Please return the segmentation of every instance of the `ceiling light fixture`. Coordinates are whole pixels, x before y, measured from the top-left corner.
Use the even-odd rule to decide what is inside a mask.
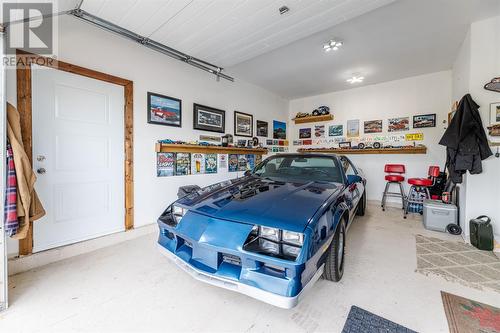
[[[336,51],[343,46],[343,42],[339,40],[332,39],[323,45],[323,48],[325,52],[330,52],[331,50]]]
[[[352,84],[359,83],[360,83],[364,81],[364,77],[362,76],[353,76],[352,78],[345,80],[348,82]]]
[[[279,12],[281,16],[282,15],[286,13],[290,10],[289,7],[285,6],[283,6],[279,8]]]

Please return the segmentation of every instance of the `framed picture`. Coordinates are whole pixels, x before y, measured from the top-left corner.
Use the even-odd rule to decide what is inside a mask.
[[[388,133],[389,132],[408,131],[409,129],[409,117],[402,117],[398,118],[393,118],[389,119]]]
[[[194,103],[193,106],[193,128],[195,129],[213,132],[224,133],[225,131],[225,111],[206,106],[201,105]]]
[[[500,124],[500,102],[498,103],[492,103],[490,106],[490,123],[491,125]]]
[[[315,125],[315,137],[317,138],[321,138],[325,136],[325,125]]]
[[[421,128],[436,127],[436,114],[426,114],[424,115],[417,115],[413,116],[413,128]]]
[[[150,92],[147,92],[147,109],[148,115],[147,122],[151,124],[155,124],[168,126],[181,127],[182,125],[182,101],[179,99]]]
[[[273,121],[273,137],[274,139],[278,139],[285,140],[286,138],[286,124],[287,123],[274,120]]]
[[[329,126],[329,136],[342,136],[343,134],[343,125],[333,125]]]
[[[252,137],[253,135],[253,116],[249,114],[243,113],[238,111],[234,111],[234,132],[235,136]]]
[[[302,139],[306,139],[311,138],[311,128],[301,128],[303,129],[299,129],[299,138]]]
[[[348,120],[347,123],[347,136],[348,138],[359,137],[359,120]]]
[[[382,132],[383,121],[381,120],[374,120],[372,121],[365,121],[364,124],[364,132],[365,134],[380,133]]]
[[[266,137],[268,137],[268,122],[257,120],[256,128],[257,134],[257,136]]]

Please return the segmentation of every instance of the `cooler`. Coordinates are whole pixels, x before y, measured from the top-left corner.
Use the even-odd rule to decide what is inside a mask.
[[[428,199],[424,201],[423,208],[423,223],[425,228],[431,230],[446,232],[446,227],[450,224],[457,224],[457,216],[458,218],[457,206],[453,204],[446,204],[439,200],[430,200]]]

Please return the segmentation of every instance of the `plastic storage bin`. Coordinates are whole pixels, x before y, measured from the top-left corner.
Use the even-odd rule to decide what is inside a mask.
[[[447,231],[446,227],[450,224],[457,224],[457,216],[458,218],[457,206],[453,204],[446,204],[441,201],[433,200],[425,200],[423,206],[423,224],[426,229],[431,230],[445,232]]]

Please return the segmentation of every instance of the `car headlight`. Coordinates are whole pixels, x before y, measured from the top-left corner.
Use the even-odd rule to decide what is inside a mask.
[[[278,242],[280,238],[280,231],[279,229],[261,226],[259,228],[259,234],[260,236],[269,240]]]
[[[285,243],[294,244],[292,245],[302,246],[303,244],[303,234],[301,233],[294,232],[283,230],[282,235],[282,241]]]
[[[183,217],[187,212],[188,210],[182,207],[174,205],[173,204],[171,210],[172,216],[177,225],[180,221],[181,221]]]
[[[299,256],[304,240],[304,235],[301,233],[284,230],[263,226],[259,226],[255,225],[244,244],[244,249],[250,252],[262,253],[271,256],[290,260],[294,260]]]

